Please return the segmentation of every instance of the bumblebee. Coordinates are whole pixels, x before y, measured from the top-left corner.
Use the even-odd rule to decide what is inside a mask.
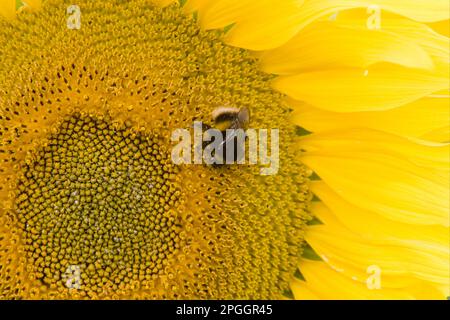
[[[233,130],[242,129],[246,129],[250,119],[250,113],[249,109],[245,107],[240,109],[232,107],[219,107],[214,109],[212,113],[212,117],[216,128],[223,132],[229,129]]]
[[[242,108],[228,107],[218,107],[212,111],[213,128],[219,130],[222,134],[222,141],[217,149],[218,152],[214,155],[216,164],[219,163],[225,164],[230,162],[231,159],[233,163],[240,162],[245,156],[245,141],[246,137],[244,132],[247,128],[250,120],[250,111],[247,107]]]

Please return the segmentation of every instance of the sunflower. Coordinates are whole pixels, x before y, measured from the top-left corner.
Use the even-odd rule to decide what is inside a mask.
[[[449,2],[443,1],[363,0],[220,0],[157,1],[141,0],[68,1],[64,0],[3,0],[0,6],[0,287],[0,297],[23,299],[135,298],[142,299],[439,299],[449,296],[449,112]],[[252,128],[278,128],[280,133],[280,163],[278,175],[262,176],[256,166],[174,165],[171,160],[171,133],[178,128],[190,128],[195,120],[211,123],[211,113],[219,106],[247,107],[251,112]]]

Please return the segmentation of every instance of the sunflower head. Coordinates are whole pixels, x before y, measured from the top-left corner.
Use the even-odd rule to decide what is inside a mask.
[[[344,0],[186,0],[77,1],[77,5],[65,0],[3,0],[0,9],[0,298],[116,298],[245,299],[296,298],[369,299],[441,298],[449,295],[449,127],[449,1]],[[179,165],[172,161],[172,135],[177,129],[189,130],[200,120],[207,127],[216,126],[220,133],[235,124],[234,118],[218,117],[217,110],[247,111],[252,129],[279,129],[279,172],[271,176],[263,176],[258,165]]]
[[[66,25],[68,1],[47,1],[40,12],[23,11],[13,22],[2,22],[0,36],[2,63],[0,75],[1,127],[1,186],[2,212],[0,281],[6,289],[1,291],[6,297],[37,298],[119,297],[168,298],[275,298],[287,293],[301,253],[304,225],[309,218],[308,207],[310,196],[307,181],[308,172],[296,158],[296,127],[288,122],[289,109],[282,101],[282,95],[270,88],[271,77],[259,71],[256,59],[244,50],[227,46],[221,39],[224,31],[202,31],[193,19],[186,17],[177,4],[162,9],[146,1],[77,1],[82,9],[82,28],[70,31]],[[257,168],[250,166],[232,166],[212,167],[204,165],[176,166],[170,160],[171,132],[178,128],[189,128],[195,120],[211,122],[211,112],[219,106],[247,107],[252,113],[252,127],[279,128],[284,136],[280,149],[283,165],[277,177],[259,176]]]

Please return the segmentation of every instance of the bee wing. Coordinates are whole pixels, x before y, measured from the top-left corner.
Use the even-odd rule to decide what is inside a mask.
[[[234,139],[235,136],[236,138],[236,129],[235,131],[233,127],[233,130],[231,134],[227,135],[225,140],[220,143],[219,147],[221,147],[225,145],[226,143],[232,139]]]
[[[237,127],[236,128],[228,129],[231,134],[227,134],[226,137],[227,138],[223,141],[221,143],[219,146],[223,146],[224,145],[229,141],[233,139],[238,136],[238,130],[242,128]],[[244,131],[244,133],[243,132],[245,138],[246,135]]]
[[[243,107],[239,112],[237,118],[237,120],[242,127],[243,127],[249,122],[250,116],[250,111],[247,107]]]

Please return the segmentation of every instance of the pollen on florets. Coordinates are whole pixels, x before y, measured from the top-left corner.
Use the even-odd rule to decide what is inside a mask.
[[[241,299],[278,298],[288,289],[300,256],[311,197],[308,185],[308,172],[298,159],[295,129],[289,122],[289,109],[282,103],[283,97],[269,87],[272,77],[259,71],[257,60],[244,50],[227,46],[221,40],[224,31],[201,31],[194,19],[184,16],[178,5],[160,9],[143,0],[117,1],[76,1],[83,14],[81,30],[68,30],[66,25],[68,1],[51,0],[44,3],[42,11],[21,13],[13,23],[0,22],[0,196],[0,297],[15,298],[193,298]],[[215,167],[202,165],[176,166],[170,162],[171,132],[179,128],[190,128],[194,120],[210,122],[212,111],[219,106],[247,107],[251,112],[251,127],[280,129],[280,170],[276,176],[259,176],[259,168],[248,165]]]
[[[32,264],[36,278],[52,288],[64,285],[64,275],[69,266],[75,265],[80,268],[80,289],[86,288],[88,294],[112,293],[131,286],[134,281],[150,281],[163,273],[168,259],[180,246],[180,222],[176,212],[180,192],[174,180],[174,167],[159,146],[157,140],[130,132],[126,129],[115,129],[107,122],[89,117],[74,117],[61,123],[58,133],[49,137],[48,143],[36,156],[36,161],[24,168],[23,177],[18,183],[15,210],[23,230],[26,254]]]

